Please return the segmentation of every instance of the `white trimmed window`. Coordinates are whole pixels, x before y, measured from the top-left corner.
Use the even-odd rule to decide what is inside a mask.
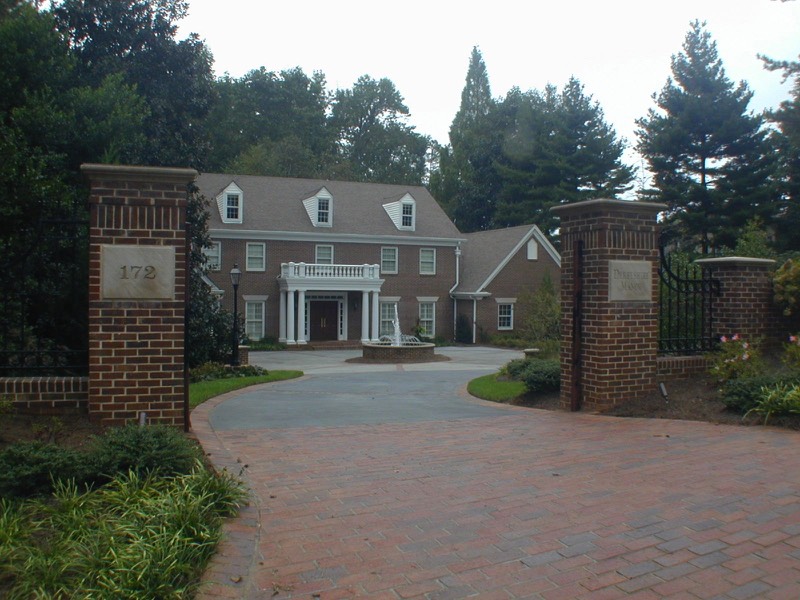
[[[498,317],[497,326],[498,330],[513,330],[514,326],[514,303],[508,302],[498,302]]]
[[[247,300],[247,296],[245,296],[245,333],[248,339],[252,341],[260,341],[264,336],[264,331],[265,299],[255,299]]]
[[[380,311],[379,336],[394,336],[394,320],[398,303],[397,301],[380,301]]]
[[[241,220],[240,213],[241,206],[240,205],[240,200],[241,196],[237,194],[226,194],[226,220],[238,222]]]
[[[206,265],[209,271],[219,271],[221,268],[221,242],[212,242],[210,247],[203,249],[206,259]]]
[[[243,223],[243,191],[235,183],[231,182],[216,198],[217,205],[219,210],[221,219],[223,223]]]
[[[332,245],[316,245],[315,252],[315,264],[321,264],[332,265],[334,262],[334,253]]]
[[[419,303],[419,324],[420,334],[425,337],[432,338],[435,336],[435,302],[424,301]]]
[[[421,248],[419,255],[419,271],[420,275],[436,275],[436,248]]]
[[[318,199],[317,216],[317,223],[323,226],[330,223],[330,198],[322,197]]]
[[[401,227],[404,229],[414,229],[415,219],[415,204],[412,202],[402,202],[401,223]]]
[[[266,252],[264,243],[247,243],[246,248],[246,271],[265,271],[266,267]]]
[[[381,247],[381,273],[394,274],[398,273],[398,247]]]

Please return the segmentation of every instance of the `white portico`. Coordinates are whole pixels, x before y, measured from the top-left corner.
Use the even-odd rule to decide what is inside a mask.
[[[384,281],[380,276],[380,266],[376,264],[355,265],[300,263],[281,263],[281,272],[278,279],[280,293],[279,310],[279,340],[288,345],[304,345],[310,340],[347,340],[348,316],[360,308],[361,316],[361,342],[377,341],[379,334],[379,307],[381,287]],[[352,292],[360,292],[360,303],[357,295]]]

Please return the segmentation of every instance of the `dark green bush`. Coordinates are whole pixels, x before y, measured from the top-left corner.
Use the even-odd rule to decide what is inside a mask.
[[[525,383],[527,388],[530,393],[537,393],[555,391],[560,389],[560,380],[561,374],[560,361],[556,360],[530,359],[526,361],[528,363],[521,375],[521,380]]]
[[[153,425],[142,427],[132,424],[127,426],[109,429],[104,434],[93,439],[90,450],[92,466],[95,473],[95,481],[102,482],[112,479],[116,474],[132,471],[140,475],[153,474],[168,476],[189,473],[195,464],[203,455],[198,445],[188,438],[178,429],[164,425]]]
[[[264,375],[269,374],[267,370],[254,365],[242,365],[234,367],[220,363],[209,362],[202,365],[191,370],[189,377],[191,383],[220,379],[254,376]]]
[[[38,441],[16,442],[0,451],[0,497],[26,497],[49,494],[53,490],[52,481],[73,479],[81,485],[87,478],[89,473],[86,454],[77,451]]]
[[[512,379],[517,380],[521,380],[522,374],[530,363],[530,359],[513,359],[502,368],[505,374]]]
[[[779,385],[797,383],[800,379],[796,376],[790,376],[773,374],[727,380],[722,386],[720,391],[722,400],[726,407],[730,410],[742,413],[746,413],[756,407],[762,396],[762,388],[772,388]]]

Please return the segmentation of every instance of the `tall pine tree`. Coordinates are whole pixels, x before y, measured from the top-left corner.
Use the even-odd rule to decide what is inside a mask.
[[[450,207],[452,217],[461,231],[468,232],[492,228],[498,184],[494,163],[500,144],[500,134],[493,124],[495,102],[492,100],[487,70],[480,52],[476,46],[472,51],[465,86],[462,92],[461,104],[450,129],[451,154],[450,161],[442,165],[446,177],[454,178],[458,184],[449,187],[454,190],[454,197],[443,202]]]
[[[672,75],[659,93],[652,95],[657,106],[649,110],[647,116],[637,120],[638,149],[648,163],[653,176],[654,187],[643,194],[645,198],[668,204],[668,222],[673,235],[706,254],[724,246],[733,247],[740,232],[750,220],[759,216],[767,225],[772,222],[776,212],[775,197],[771,183],[772,166],[760,117],[747,110],[752,95],[744,81],[736,86],[727,78],[716,47],[704,23],[695,20],[686,36],[682,52],[672,57],[671,65]]]
[[[778,150],[779,170],[779,183],[781,198],[780,217],[775,225],[776,233],[776,245],[780,251],[800,250],[800,61],[780,61],[762,57],[766,68],[773,71],[782,71],[785,80],[793,79],[791,98],[781,103],[780,107],[769,115],[770,120],[777,124],[779,129],[774,135],[774,143]]]

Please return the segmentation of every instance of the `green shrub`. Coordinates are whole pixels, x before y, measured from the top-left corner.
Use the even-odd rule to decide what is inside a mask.
[[[800,414],[800,385],[794,384],[781,383],[774,386],[762,388],[761,395],[758,401],[745,415],[745,417],[752,413],[763,415],[765,425],[771,415],[785,415]]]
[[[60,480],[73,479],[80,483],[85,481],[89,473],[86,455],[77,451],[38,441],[16,442],[0,451],[0,497],[27,497],[48,494],[53,490],[53,481]]]
[[[784,316],[790,316],[797,313],[800,302],[800,262],[789,259],[777,270],[773,279],[774,298],[775,302],[783,311]]]
[[[559,390],[561,373],[560,362],[556,360],[529,359],[526,367],[522,373],[521,378],[530,393],[539,393]]]
[[[489,343],[493,346],[516,349],[523,349],[529,347],[532,343],[529,341],[513,334],[497,334],[491,336]]]
[[[242,365],[235,367],[221,363],[208,362],[191,370],[189,376],[191,383],[220,379],[266,375],[268,371],[260,367],[253,365]]]
[[[776,386],[780,384],[792,383],[798,380],[797,376],[793,377],[781,376],[772,374],[726,380],[720,390],[721,398],[726,407],[730,410],[742,413],[746,413],[755,407],[762,394],[762,389]]]
[[[153,425],[142,427],[135,424],[109,429],[103,435],[94,438],[90,448],[91,460],[96,480],[101,482],[112,478],[117,474],[131,471],[140,475],[148,473],[163,475],[172,475],[189,473],[202,454],[200,448],[176,428],[163,425]]]
[[[286,344],[279,342],[277,338],[268,336],[257,341],[245,340],[245,344],[249,347],[250,351],[269,351],[282,350],[286,349]]]
[[[530,362],[531,359],[526,358],[524,359],[514,359],[510,361],[502,367],[501,372],[510,378],[516,380],[521,380],[522,373],[524,372]]]

